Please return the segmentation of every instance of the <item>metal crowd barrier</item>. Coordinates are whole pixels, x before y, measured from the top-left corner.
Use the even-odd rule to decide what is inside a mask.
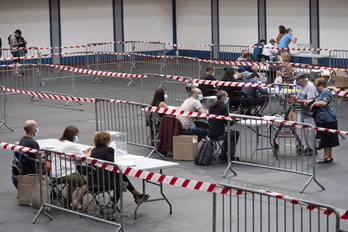
[[[40,84],[40,78],[38,75],[38,69],[36,65],[28,64],[23,64],[25,65],[12,66],[12,65],[8,66],[4,65],[0,67],[0,85],[5,87],[8,88],[21,90],[32,91],[36,91],[37,88]]]
[[[21,64],[37,64],[41,63],[40,54],[40,50],[36,47],[30,47],[23,49],[24,48],[18,49],[13,49],[5,48],[1,49],[2,53],[2,57],[1,55],[0,58],[13,58],[13,56],[12,52],[19,52],[17,53],[19,56],[19,62]],[[7,61],[1,61],[0,63],[3,65],[10,65],[14,64],[14,60],[9,60]],[[20,57],[34,57],[32,58],[21,59]]]
[[[127,143],[129,144],[146,147],[153,148],[153,146],[150,146],[150,130],[149,126],[146,126],[146,122],[145,113],[142,107],[147,105],[136,103],[113,102],[107,99],[97,98],[95,104],[96,131],[116,131],[120,132],[127,133]]]
[[[232,169],[232,163],[235,163],[252,166],[270,169],[309,176],[309,179],[301,191],[302,193],[313,179],[322,189],[326,189],[316,180],[315,167],[316,159],[315,155],[311,155],[309,151],[305,149],[308,143],[316,145],[314,125],[298,122],[296,122],[298,126],[305,129],[301,129],[291,126],[292,123],[279,123],[284,120],[284,117],[274,116],[264,116],[265,120],[262,120],[258,117],[235,114],[229,115],[238,119],[231,128],[240,132],[239,142],[236,146],[236,151],[235,155],[240,160],[233,161],[229,164],[224,174],[224,178],[230,170],[235,174],[237,173]],[[272,119],[279,120],[274,122],[269,121]],[[316,151],[314,145],[314,152]]]
[[[347,69],[348,67],[348,50],[331,50],[330,53],[330,59],[329,66],[331,67],[343,69]],[[328,81],[328,84],[331,80],[335,80],[336,77],[341,77],[339,78],[346,77],[347,77],[347,72],[343,70],[336,70],[330,72],[330,77]]]
[[[3,90],[3,86],[0,86],[0,129],[3,126],[5,126],[13,132],[15,131],[7,125],[6,120],[7,115],[6,111],[6,107],[7,97],[4,91]]]
[[[141,97],[140,102],[146,104],[150,104],[154,96],[155,90],[159,88],[164,88],[169,98],[166,100],[166,104],[170,106],[176,107],[181,105],[190,95],[190,91],[193,85],[192,80],[189,76],[185,80],[187,81],[180,81],[173,79],[161,76],[150,74],[151,76],[147,78],[141,78]]]
[[[199,79],[201,75],[202,66],[200,60],[197,58],[193,58],[189,59],[178,56],[168,56],[165,58],[163,58],[159,61],[161,62],[160,71],[161,74],[172,75],[187,77],[190,77],[195,79]]]
[[[286,196],[279,194],[281,197],[263,191],[224,184],[219,184],[224,187],[230,189],[230,193],[226,194],[221,194],[213,193],[213,201],[212,214],[213,222],[212,231],[234,231],[238,232],[245,231],[324,231],[336,232],[340,232],[340,216],[336,208],[319,203],[302,200],[295,200],[291,202],[286,200]]]
[[[53,209],[71,213],[103,222],[115,225],[118,231],[124,231],[123,216],[123,191],[124,185],[122,179],[122,169],[115,163],[104,161],[97,161],[111,166],[113,170],[117,169],[121,171],[118,173],[101,168],[97,165],[77,159],[65,154],[50,150],[43,150],[47,153],[45,158],[51,162],[51,169],[39,172],[38,179],[40,187],[39,196],[40,199],[38,203],[39,210],[32,222],[35,223],[42,212],[46,216],[53,221],[53,217],[48,213]],[[76,194],[81,194],[82,199],[77,206],[72,205],[72,200]],[[74,176],[81,175],[81,181],[78,181],[77,178],[65,178],[66,175],[74,171]],[[41,156],[40,153],[39,167],[42,167]],[[71,194],[71,199],[67,198]]]
[[[241,56],[241,52],[246,49],[249,53],[249,47],[244,45],[224,45],[214,44],[211,46],[210,55],[210,59],[212,60],[231,61],[235,61]],[[217,68],[224,68],[228,65],[217,64],[215,65],[213,65]]]
[[[133,41],[124,45],[125,52],[128,52],[137,53],[155,56],[162,56],[166,54],[165,44],[163,44],[159,42],[148,42],[144,43],[140,41]],[[132,67],[133,68],[135,69],[140,68],[145,64],[155,64],[160,65],[160,59],[157,58],[140,56],[132,55],[131,59]],[[136,70],[135,73],[137,73]]]
[[[61,95],[70,96],[74,96],[75,92],[76,92],[74,84],[75,82],[75,72],[63,70],[43,65],[39,65],[37,70],[37,74],[39,83],[36,87],[36,92],[44,93]],[[66,105],[69,103],[67,101]]]

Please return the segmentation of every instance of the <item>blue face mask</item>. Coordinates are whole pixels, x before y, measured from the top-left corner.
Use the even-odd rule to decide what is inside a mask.
[[[18,34],[14,36],[18,38],[20,36]]]
[[[295,83],[297,84],[295,85],[301,86],[300,80],[299,82],[298,79]]]
[[[316,88],[316,91],[320,94],[322,91],[318,88]]]
[[[227,104],[229,100],[229,98],[228,96],[224,102],[224,104]]]
[[[79,137],[80,136],[76,135],[75,136],[74,142],[77,143],[79,141]]]
[[[164,96],[164,101],[167,101],[168,97],[168,95],[166,93]]]

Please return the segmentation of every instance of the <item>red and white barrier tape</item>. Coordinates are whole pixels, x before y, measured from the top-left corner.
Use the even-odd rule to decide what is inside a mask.
[[[177,177],[136,169],[136,168],[120,166],[123,171],[123,174],[134,177],[148,180],[166,184],[190,189],[221,194],[232,194],[239,195],[244,193],[249,194],[250,192],[228,188],[217,184],[206,182],[193,180]],[[261,193],[266,194],[275,198],[278,198],[296,205],[298,205],[309,210],[314,211],[314,210],[319,211],[324,214],[331,215],[333,211],[331,210],[325,210],[322,208],[318,209],[318,207],[310,205],[298,199],[293,198],[285,195],[270,191],[260,190],[255,190]],[[84,156],[80,156],[75,154],[63,153],[65,155],[98,167],[106,170],[114,172],[118,172],[119,170],[118,166],[109,164],[97,159]],[[49,152],[43,151],[39,151],[31,148],[0,142],[0,148],[10,150],[35,153],[47,154]],[[348,220],[348,210],[337,209],[340,215],[340,218],[344,220]]]
[[[332,51],[336,49],[331,49],[315,48],[287,48],[271,47],[258,46],[252,45],[245,45],[246,47],[257,48],[275,49],[284,50],[289,50],[306,51]]]
[[[145,110],[157,113],[161,113],[166,114],[180,116],[199,117],[212,118],[228,120],[235,120],[240,117],[244,117],[241,115],[236,115],[236,117],[230,116],[215,115],[213,114],[195,112],[185,111],[174,109],[163,108],[152,106],[147,106],[149,107],[144,107]],[[306,129],[311,128],[308,126],[300,124],[297,122],[282,120],[272,119],[260,117],[256,120],[261,120],[266,121],[273,122],[299,128],[302,129]],[[336,130],[325,128],[319,127],[315,127],[312,129],[319,131],[345,135],[348,135],[347,131]]]

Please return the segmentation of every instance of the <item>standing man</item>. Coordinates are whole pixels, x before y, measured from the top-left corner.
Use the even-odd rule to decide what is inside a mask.
[[[289,27],[286,31],[286,33],[281,39],[278,46],[280,49],[278,51],[279,55],[280,54],[284,52],[288,52],[289,50],[289,46],[290,42],[296,44],[297,40],[297,38],[293,36],[293,30],[290,28]]]
[[[308,80],[308,78],[307,74],[303,73],[299,73],[294,77],[296,81],[296,85],[300,86],[300,88],[297,94],[298,95],[294,94],[290,96],[295,100],[293,101],[300,103],[301,109],[301,120],[303,123],[307,123],[312,125],[316,125],[314,119],[310,116],[304,114],[304,102],[308,99],[314,99],[316,98],[318,94],[316,90],[316,88],[313,83]],[[306,141],[307,147],[304,151],[304,155],[313,155],[314,153],[313,149],[314,149],[313,139],[314,137],[314,132],[312,129],[308,128],[309,129],[304,129],[305,143]]]
[[[12,55],[14,56],[12,57],[20,57],[20,54],[18,49],[15,48],[17,48],[21,45],[26,44],[26,41],[17,42],[17,38],[21,36],[22,33],[18,28],[15,32],[10,35],[8,39],[9,39],[9,43]],[[13,62],[14,65],[17,65],[14,67],[14,71],[13,75],[20,75],[20,73],[18,71],[18,66],[16,66],[20,64],[20,59],[15,59]]]
[[[199,79],[204,80],[211,80],[215,81],[216,80],[215,75],[215,67],[211,66],[213,65],[208,65],[206,69],[206,73]],[[209,96],[216,95],[213,93],[214,89],[214,85],[211,85],[199,84],[198,87],[202,92],[203,96]]]
[[[34,138],[39,132],[38,124],[36,121],[32,120],[28,120],[24,123],[23,127],[26,134],[20,139],[19,144],[21,146],[32,148],[38,150],[40,149],[39,145],[34,139]],[[27,152],[26,154],[29,159],[29,160],[26,159],[22,160],[22,166],[24,171],[24,175],[27,174],[34,174],[36,173],[35,164],[35,159],[39,159],[39,154]],[[42,161],[43,165],[46,162],[43,158]]]
[[[278,52],[276,48],[274,48],[276,45],[276,41],[274,39],[270,39],[268,44],[265,45],[262,52],[263,55],[269,57],[268,61],[273,61],[273,58],[278,55]]]
[[[252,57],[254,61],[260,61],[258,55],[261,54],[262,54],[264,45],[266,44],[266,41],[263,39],[262,39],[257,43],[253,45],[257,47],[254,47],[254,49]]]
[[[222,150],[219,159],[222,160],[227,160],[228,144],[228,132],[224,131],[227,124],[226,120],[210,118],[208,119],[211,128],[211,132],[209,129],[209,138],[215,140],[220,138],[224,138],[224,141],[222,145]],[[228,110],[226,104],[228,101],[228,95],[226,91],[220,90],[217,94],[217,101],[209,107],[209,113],[211,114],[229,116]],[[238,142],[239,136],[239,131],[234,130],[230,129],[230,157],[232,161],[236,160],[239,161],[239,157],[235,157],[236,146]],[[234,125],[232,121],[230,125]]]
[[[193,88],[191,91],[191,97],[186,99],[182,105],[181,104],[180,110],[194,112],[205,113],[209,113],[203,109],[200,101],[203,97],[202,92],[199,88]],[[192,119],[192,117],[186,116],[177,116],[177,117],[181,122],[186,135],[198,135],[198,142],[202,139],[207,136],[208,132],[206,129],[198,129],[195,125]]]

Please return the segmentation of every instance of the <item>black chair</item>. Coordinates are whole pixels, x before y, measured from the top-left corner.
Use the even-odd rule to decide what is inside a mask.
[[[247,116],[249,111],[251,113],[248,115],[259,115],[259,106],[250,105],[250,101],[246,93],[242,91],[234,91],[235,95],[240,99],[240,103],[241,103],[239,107],[242,109],[242,114]]]
[[[215,153],[216,155],[220,153],[222,151],[223,147],[222,148],[222,143],[226,138],[225,132],[223,135],[218,138],[214,139],[210,138],[208,134],[208,137],[209,141],[213,143],[216,151]],[[200,129],[204,129],[212,131],[210,125],[207,120],[195,120],[194,123],[198,130]]]

